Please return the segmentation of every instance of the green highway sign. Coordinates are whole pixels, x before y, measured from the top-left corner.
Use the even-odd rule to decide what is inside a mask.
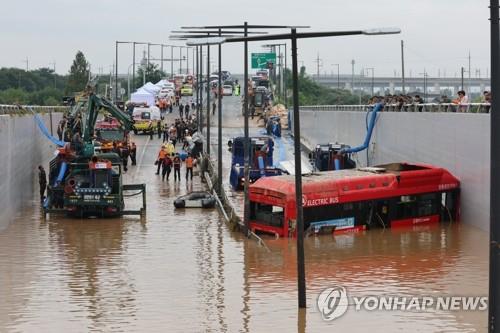
[[[267,68],[268,61],[274,64],[276,61],[276,53],[252,53],[251,56],[251,64],[253,69],[260,69]]]

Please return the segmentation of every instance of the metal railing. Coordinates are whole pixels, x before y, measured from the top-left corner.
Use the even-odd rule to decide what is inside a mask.
[[[389,112],[447,112],[470,113],[489,113],[491,105],[486,103],[469,103],[460,105],[451,103],[426,103],[422,104],[385,104],[383,110]],[[301,106],[301,111],[311,110],[316,111],[366,111],[372,106],[368,105],[317,105],[313,106]]]
[[[21,114],[26,113],[26,110],[32,110],[38,113],[59,112],[64,112],[70,109],[68,106],[42,106],[20,105],[4,105],[0,104],[0,115],[4,114]]]

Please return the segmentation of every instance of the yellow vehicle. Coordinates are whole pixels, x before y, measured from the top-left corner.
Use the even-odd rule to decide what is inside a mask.
[[[192,85],[188,84],[184,84],[181,88],[180,92],[181,94],[181,96],[192,96],[193,94],[193,89]]]
[[[156,125],[157,121],[161,119],[159,109],[156,107],[135,107],[133,111],[133,118],[134,122],[133,129],[134,134],[137,134],[141,132],[145,134],[150,134],[156,130]]]

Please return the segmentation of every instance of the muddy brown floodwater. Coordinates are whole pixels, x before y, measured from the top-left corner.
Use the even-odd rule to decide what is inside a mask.
[[[486,332],[487,312],[356,311],[351,307],[344,316],[330,322],[323,321],[316,306],[317,295],[326,287],[345,286],[350,296],[391,295],[429,296],[466,295],[487,296],[488,234],[463,223],[408,230],[374,230],[348,235],[312,237],[305,240],[308,309],[302,312],[297,311],[296,288],[296,249],[294,239],[266,239],[267,248],[230,231],[217,210],[174,210],[173,199],[189,190],[201,188],[202,184],[187,185],[184,179],[178,184],[161,182],[154,174],[154,161],[160,141],[139,136],[139,165],[130,169],[125,182],[146,182],[148,206],[146,218],[129,217],[105,220],[95,219],[77,220],[58,217],[42,218],[36,201],[26,203],[25,209],[12,221],[3,224],[0,235],[0,332],[267,332],[279,330],[283,332],[320,332],[329,331],[368,332]],[[129,208],[139,204],[139,198],[131,198]]]

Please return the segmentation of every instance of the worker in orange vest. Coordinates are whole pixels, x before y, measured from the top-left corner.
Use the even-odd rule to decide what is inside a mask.
[[[162,146],[158,154],[157,161],[156,159],[155,165],[157,165],[157,170],[156,175],[159,175],[160,169],[167,154],[165,147]]]
[[[194,160],[190,153],[188,155],[185,161],[186,169],[186,181],[188,181],[188,175],[190,175],[190,178],[192,181],[193,177],[193,172]]]

